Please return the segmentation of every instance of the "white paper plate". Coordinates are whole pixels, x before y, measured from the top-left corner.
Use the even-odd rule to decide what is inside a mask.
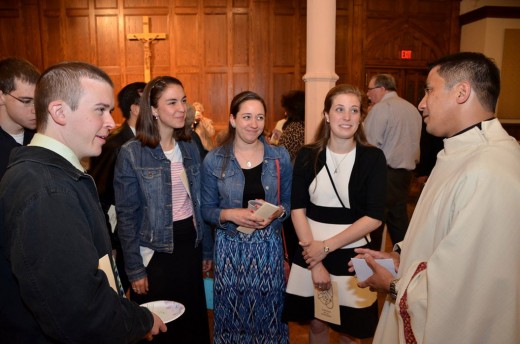
[[[164,300],[160,301],[155,301],[142,304],[140,305],[147,308],[152,312],[158,315],[164,323],[170,322],[178,318],[184,313],[185,309],[184,305],[180,303],[173,301],[169,301]]]

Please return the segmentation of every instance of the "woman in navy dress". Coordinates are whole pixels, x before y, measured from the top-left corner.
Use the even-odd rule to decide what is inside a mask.
[[[288,153],[284,148],[268,145],[262,135],[264,131],[266,107],[262,98],[253,92],[245,91],[235,96],[230,107],[228,136],[221,146],[208,153],[203,163],[202,188],[202,213],[205,220],[216,226],[214,304],[214,343],[288,343],[287,324],[281,320],[285,286],[281,232],[282,222],[289,213],[292,169]],[[269,219],[258,218],[248,207],[248,200],[263,200],[279,206]],[[240,231],[239,226],[251,229],[251,233]]]

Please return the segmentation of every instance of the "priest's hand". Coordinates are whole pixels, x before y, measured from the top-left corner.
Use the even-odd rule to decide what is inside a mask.
[[[364,258],[367,264],[373,271],[373,275],[364,281],[358,282],[358,286],[361,288],[369,287],[371,291],[385,292],[389,292],[391,282],[394,278],[392,274],[381,265],[376,262],[374,257],[369,254],[366,254],[360,258]]]
[[[391,252],[375,251],[370,249],[364,248],[357,248],[353,250],[359,254],[355,258],[365,259],[365,255],[369,255],[375,259],[393,259],[394,266],[396,273],[399,267],[400,261],[400,254],[396,252]],[[353,264],[350,260],[348,263],[350,273],[351,272],[354,272]]]

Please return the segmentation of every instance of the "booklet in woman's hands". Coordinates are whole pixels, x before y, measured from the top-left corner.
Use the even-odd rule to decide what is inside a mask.
[[[264,219],[264,220],[270,218],[280,207],[265,201],[251,200],[248,203],[248,209],[253,210],[255,215]],[[238,226],[237,230],[247,234],[252,234],[255,230],[254,228],[250,228],[243,226]]]

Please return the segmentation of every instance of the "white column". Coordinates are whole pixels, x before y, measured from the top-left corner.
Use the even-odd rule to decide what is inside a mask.
[[[336,0],[307,0],[307,48],[306,73],[303,78],[305,83],[306,101],[305,134],[305,143],[312,142],[317,128],[322,118],[323,104],[327,92],[333,87],[339,78],[335,71],[335,42],[336,20]]]

